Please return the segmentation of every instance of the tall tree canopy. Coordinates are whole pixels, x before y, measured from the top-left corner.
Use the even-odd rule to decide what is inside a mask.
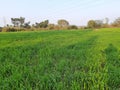
[[[69,26],[69,22],[67,20],[61,19],[62,20],[58,20],[58,25],[62,27],[64,27]]]
[[[46,20],[39,23],[36,23],[36,27],[39,28],[47,28],[49,23],[49,20]]]
[[[11,21],[13,25],[14,23],[14,27],[20,27],[18,26],[22,27],[25,22],[25,18],[23,17],[19,17],[21,18],[11,18]]]

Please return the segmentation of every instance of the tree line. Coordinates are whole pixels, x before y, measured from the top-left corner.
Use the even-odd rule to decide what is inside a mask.
[[[114,20],[111,24],[109,24],[109,20],[110,19],[106,18],[103,20],[89,20],[87,26],[89,28],[105,28],[116,27],[120,27],[120,17],[118,17],[118,18]]]
[[[8,25],[4,27],[0,27],[0,31],[3,32],[1,31],[5,32],[18,31],[24,31],[28,30],[26,31],[33,30],[61,30],[70,29],[68,30],[73,29],[71,30],[75,29],[79,29],[80,28],[84,29],[88,29],[92,28],[90,29],[101,28],[105,28],[116,27],[120,27],[120,17],[115,20],[115,21],[110,24],[109,25],[109,20],[110,19],[106,18],[103,20],[89,20],[87,24],[87,26],[79,27],[75,25],[70,25],[68,21],[64,19],[59,20],[58,19],[57,24],[53,24],[49,23],[49,20],[45,20],[41,22],[37,22],[31,25],[30,26],[30,21],[28,22],[26,22],[24,17],[21,17],[17,18],[11,18],[11,21],[12,25],[10,25],[6,24]]]

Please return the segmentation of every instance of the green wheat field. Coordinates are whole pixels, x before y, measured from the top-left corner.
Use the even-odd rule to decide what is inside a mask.
[[[120,28],[105,28],[107,29],[89,30],[74,30],[42,31],[20,32],[4,32],[0,33],[0,90],[120,90]]]

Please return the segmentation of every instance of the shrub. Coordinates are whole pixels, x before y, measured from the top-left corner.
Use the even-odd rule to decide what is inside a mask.
[[[55,29],[55,25],[53,24],[49,24],[48,27],[49,30],[51,30]]]
[[[72,25],[67,28],[69,29],[77,29],[79,28],[75,25]]]
[[[12,32],[21,31],[25,31],[25,29],[21,28],[17,28],[13,27],[15,28],[11,27],[13,28],[8,27],[4,27],[3,29],[2,27],[2,32]]]

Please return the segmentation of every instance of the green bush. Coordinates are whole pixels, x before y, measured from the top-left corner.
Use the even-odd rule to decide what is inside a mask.
[[[69,29],[77,29],[79,28],[75,25],[72,25],[67,28]]]

